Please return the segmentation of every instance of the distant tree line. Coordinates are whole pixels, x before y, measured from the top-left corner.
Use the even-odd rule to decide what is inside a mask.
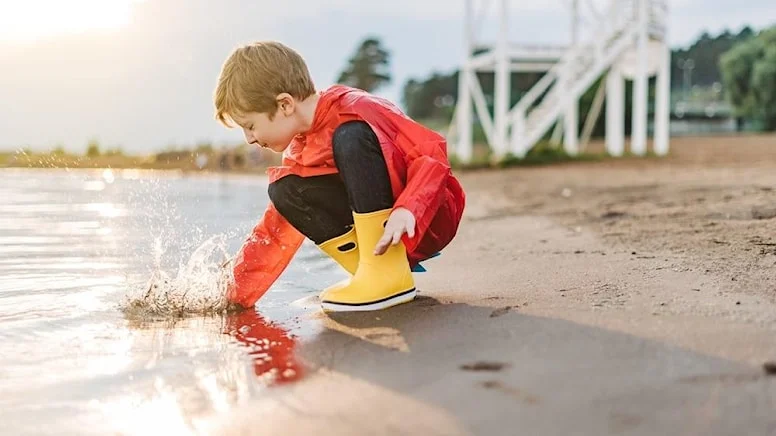
[[[752,38],[756,33],[751,27],[746,26],[737,35],[726,30],[715,37],[705,32],[689,47],[672,50],[672,62],[671,75],[673,88],[679,89],[684,86],[684,74],[687,68],[691,67],[691,84],[703,87],[709,87],[722,82],[722,74],[720,63],[721,56],[735,46]]]
[[[776,131],[776,27],[760,32],[757,36],[735,46],[721,57],[724,86],[731,102],[735,107],[738,115],[756,120],[762,123],[764,130],[771,131]]]

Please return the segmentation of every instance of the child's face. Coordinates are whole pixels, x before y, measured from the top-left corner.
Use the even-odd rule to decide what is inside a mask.
[[[279,153],[283,152],[289,145],[291,141],[299,132],[298,122],[295,116],[295,106],[293,102],[279,102],[279,107],[271,121],[268,113],[249,112],[233,118],[242,128],[247,142],[251,144],[255,144],[263,148],[267,148]]]

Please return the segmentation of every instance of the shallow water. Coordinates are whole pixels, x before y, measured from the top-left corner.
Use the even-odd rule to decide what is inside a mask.
[[[266,206],[266,180],[260,177],[185,176],[172,173],[108,170],[69,171],[61,170],[0,170],[0,403],[0,434],[186,434],[204,427],[214,417],[278,384],[295,380],[304,375],[293,356],[295,335],[311,333],[297,317],[305,308],[290,303],[316,295],[322,283],[339,280],[344,274],[309,243],[305,244],[287,271],[258,305],[258,310],[228,315],[196,315],[183,318],[155,317],[122,311],[123,304],[146,285],[154,274],[165,274],[189,284],[238,249]],[[206,282],[199,281],[196,293],[218,292]]]

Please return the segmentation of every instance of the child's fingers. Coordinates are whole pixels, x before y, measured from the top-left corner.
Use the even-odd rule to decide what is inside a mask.
[[[383,236],[378,242],[375,247],[374,252],[377,255],[381,255],[386,251],[387,247],[392,241],[392,236],[390,232],[386,231]]]
[[[402,230],[397,230],[393,232],[392,245],[395,245],[399,243],[401,239],[403,232]]]
[[[401,240],[402,236],[406,233],[410,238],[414,237],[414,227],[408,223],[404,223],[398,224],[389,222],[385,229],[384,233],[382,237],[375,246],[374,253],[377,255],[381,255],[387,250],[390,245],[397,245]]]

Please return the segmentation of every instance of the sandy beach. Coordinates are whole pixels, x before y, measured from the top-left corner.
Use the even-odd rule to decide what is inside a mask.
[[[606,434],[759,435],[776,434],[776,380],[763,366],[776,359],[776,278],[776,135],[729,138],[674,138],[671,156],[665,158],[629,159],[462,173],[468,196],[467,213],[458,238],[439,258],[428,263],[429,273],[416,276],[421,296],[413,303],[376,313],[322,315],[313,299],[296,302],[305,311],[301,321],[319,327],[300,339],[299,358],[308,369],[303,381],[269,390],[268,395],[213,425],[228,434],[484,434],[599,435]]]

